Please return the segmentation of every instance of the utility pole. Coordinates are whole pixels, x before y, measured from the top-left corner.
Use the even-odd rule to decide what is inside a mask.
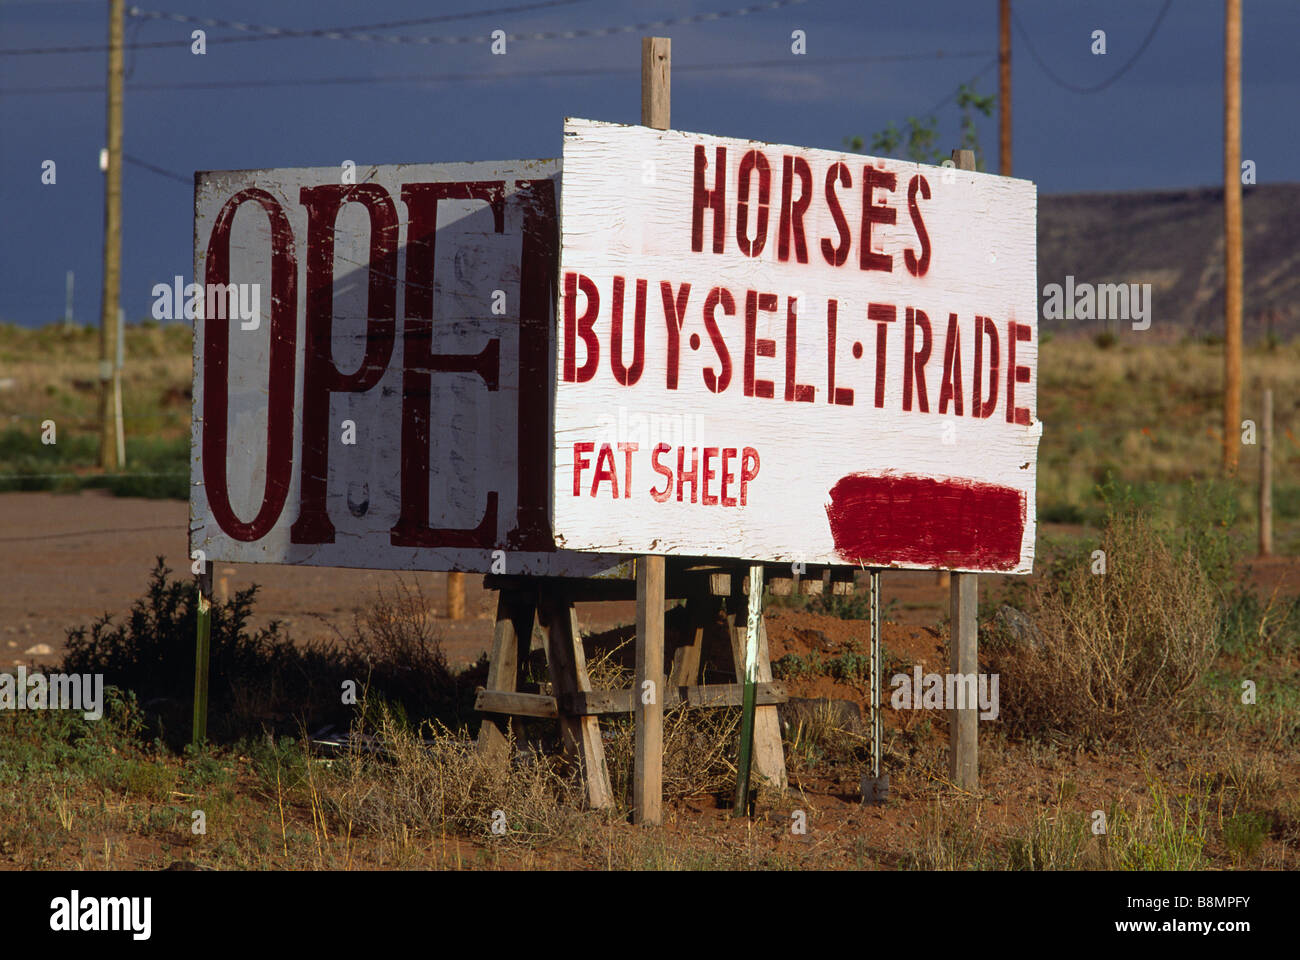
[[[105,187],[105,229],[100,341],[100,467],[106,470],[118,469],[113,381],[114,355],[116,351],[118,311],[120,296],[122,135],[123,123],[124,47],[124,26],[125,0],[110,0],[109,31],[107,138],[107,161]]]
[[[68,270],[66,274],[65,293],[65,312],[63,322],[65,328],[71,327],[73,323],[74,283],[74,271]]]
[[[1259,556],[1264,557],[1271,556],[1273,551],[1272,494],[1273,407],[1273,390],[1265,389],[1263,393],[1262,415],[1259,427],[1260,473],[1258,508],[1259,516]]]
[[[1000,124],[999,171],[1002,176],[1012,176],[1011,109],[1011,39],[1010,0],[999,0],[999,120]]]
[[[1225,283],[1225,357],[1223,458],[1225,472],[1235,474],[1238,464],[1239,443],[1242,340],[1242,209],[1240,147],[1241,87],[1241,0],[1225,0],[1224,149]]]

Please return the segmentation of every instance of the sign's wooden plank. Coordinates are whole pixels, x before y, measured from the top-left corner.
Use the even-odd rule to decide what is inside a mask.
[[[555,697],[538,694],[482,689],[477,692],[475,707],[478,712],[555,719],[558,715]]]
[[[1036,187],[1030,182],[914,163],[570,118],[565,127],[556,377],[553,522],[558,545],[572,549],[726,557],[751,560],[1027,573],[1033,565],[1037,445]]]
[[[175,291],[195,329],[190,546],[211,560],[588,577],[606,571],[621,559],[556,550],[549,525],[550,394],[557,249],[558,162],[551,160],[280,169],[199,173],[195,193],[195,285]]]
[[[671,709],[684,703],[690,708],[709,707],[741,706],[743,695],[743,684],[709,684],[705,685],[676,685],[667,687],[664,698],[664,709]],[[592,691],[575,695],[571,701],[572,712],[578,715],[634,712],[635,691],[628,689]],[[768,681],[756,684],[756,704],[774,706],[788,701],[788,695],[784,683]]]

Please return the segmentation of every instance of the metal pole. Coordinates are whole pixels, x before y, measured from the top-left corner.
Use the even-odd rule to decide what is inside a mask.
[[[874,569],[869,572],[870,650],[870,691],[868,724],[871,738],[870,768],[868,774],[862,778],[861,789],[864,803],[883,805],[889,797],[889,776],[881,773],[881,693],[883,666],[882,659],[882,623],[880,611],[881,579],[880,571]]]
[[[758,637],[759,624],[762,613],[763,568],[760,563],[749,567],[749,589],[746,632],[744,676],[737,784],[734,811],[734,816],[743,816],[749,811],[749,791],[756,704],[756,684]]]
[[[870,578],[871,654],[870,652],[871,692],[872,777],[878,780],[880,776],[881,759],[880,754],[881,721],[880,710],[881,678],[881,647],[880,596],[880,572],[872,569]]]
[[[208,706],[212,581],[213,577],[213,563],[205,560],[204,570],[198,581],[197,615],[192,736],[193,745],[198,746],[206,739],[206,726]]]

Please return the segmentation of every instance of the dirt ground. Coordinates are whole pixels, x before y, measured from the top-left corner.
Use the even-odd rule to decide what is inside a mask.
[[[886,807],[862,806],[857,766],[823,766],[788,750],[792,794],[762,807],[756,821],[733,821],[725,797],[687,797],[667,805],[663,838],[652,842],[626,823],[608,827],[609,863],[622,848],[629,865],[730,863],[743,853],[756,866],[882,868],[901,866],[936,835],[936,816],[946,816],[944,831],[974,826],[979,837],[1017,836],[1036,820],[1069,812],[1082,816],[1145,797],[1152,770],[1181,790],[1230,760],[1226,743],[1204,749],[1172,742],[1140,758],[1011,746],[997,737],[981,738],[981,786],[976,798],[948,790],[941,756],[947,739],[947,718],[886,709],[882,719],[893,801]],[[174,570],[184,569],[186,503],[128,499],[87,492],[78,494],[0,493],[0,670],[21,663],[57,661],[68,629],[109,612],[120,619],[143,592],[156,555],[163,553]],[[373,600],[377,590],[397,587],[399,577],[422,592],[439,618],[445,652],[453,666],[471,662],[488,648],[495,600],[478,576],[466,576],[466,619],[446,620],[445,574],[218,563],[214,577],[217,594],[260,583],[254,622],[280,619],[296,639],[330,638]],[[938,574],[895,572],[884,575],[886,671],[899,664],[942,672],[948,586]],[[830,657],[868,648],[868,624],[776,604],[767,612],[770,656]],[[503,854],[480,841],[462,839],[427,850],[427,866],[470,865],[535,868],[590,866],[591,857],[571,845]],[[866,708],[867,685],[815,672],[786,681],[792,697],[845,700]],[[1300,588],[1300,561],[1288,558],[1253,563],[1256,585],[1285,596]],[[634,604],[581,605],[579,616],[585,630],[598,633],[634,621]],[[1290,866],[1299,823],[1278,821],[1261,854],[1269,866]],[[1258,766],[1288,795],[1294,795],[1300,771],[1295,759],[1251,756],[1251,772]],[[162,854],[125,845],[123,862],[144,865]],[[791,832],[791,816],[805,811],[810,829],[804,836]],[[999,577],[981,577],[982,598],[999,591]],[[1208,850],[1220,865],[1232,862],[1220,841]]]
[[[188,505],[180,501],[115,498],[99,490],[68,494],[37,492],[0,494],[0,667],[59,659],[69,628],[88,623],[107,612],[119,620],[144,593],[155,558],[161,554],[175,572],[185,569]],[[446,618],[445,574],[296,566],[220,563],[214,569],[214,587],[219,598],[256,582],[262,587],[254,608],[254,624],[280,619],[295,639],[329,638],[350,627],[354,613],[370,604],[379,589],[395,589],[399,579],[421,591],[442,623],[444,650],[452,666],[473,662],[489,646],[496,600],[477,575],[466,575],[466,618],[455,622]],[[935,573],[886,573],[883,603],[894,601],[894,620],[914,626],[930,626],[946,610],[947,590]],[[633,603],[580,604],[579,615],[584,629],[597,631],[634,621]],[[861,629],[865,643],[865,623],[850,623],[849,629]],[[773,660],[785,652],[773,646]]]

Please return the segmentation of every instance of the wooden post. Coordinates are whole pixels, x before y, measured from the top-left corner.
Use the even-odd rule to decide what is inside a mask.
[[[677,647],[674,651],[668,681],[671,688],[698,685],[705,630],[714,621],[716,614],[715,602],[709,594],[697,589],[691,592],[687,599],[688,628],[690,632],[687,642]]]
[[[1241,0],[1225,0],[1224,147],[1225,283],[1225,356],[1223,462],[1225,471],[1231,474],[1237,470],[1239,449],[1242,339],[1242,205],[1240,160],[1241,70]]]
[[[1259,426],[1260,438],[1259,448],[1260,452],[1259,523],[1259,552],[1262,557],[1269,557],[1273,551],[1272,496],[1273,403],[1273,394],[1271,389],[1264,389],[1263,394],[1263,407],[1261,421]]]
[[[950,603],[951,630],[950,637],[950,672],[959,677],[978,674],[977,616],[978,612],[978,576],[970,573],[954,573],[951,580]],[[950,709],[950,779],[958,788],[973,791],[978,789],[978,703],[968,703],[962,710]],[[966,684],[966,689],[975,689]]]
[[[662,775],[664,667],[665,562],[663,556],[641,556],[636,561],[637,598],[634,703],[635,709],[635,740],[633,798],[633,817],[634,823],[662,824]],[[670,88],[671,44],[670,38],[642,37],[641,65],[641,122],[643,126],[666,130],[670,124]]]
[[[637,593],[635,675],[634,691],[635,727],[633,818],[635,823],[662,824],[662,770],[664,675],[665,559],[661,556],[641,556],[636,561]]]
[[[950,579],[950,672],[957,675],[978,674],[978,575],[969,573],[952,573]],[[950,780],[964,790],[978,790],[978,703],[967,705],[967,709],[950,711]],[[971,170],[975,168],[973,150],[953,150],[952,156],[959,169]]]
[[[1012,176],[1011,103],[1011,41],[1010,0],[999,0],[999,118],[1000,126],[999,171],[1002,176]]]
[[[114,432],[112,359],[116,341],[115,327],[118,321],[120,290],[122,147],[124,63],[124,0],[110,0],[109,15],[108,93],[107,102],[107,168],[105,172],[105,210],[100,347],[100,467],[106,470],[118,469],[117,446]]]
[[[195,671],[192,732],[192,742],[197,748],[206,738],[206,726],[208,705],[211,611],[211,603],[213,579],[213,562],[204,560],[204,570],[198,580],[197,617],[195,657]]]
[[[446,587],[448,618],[452,620],[462,620],[465,615],[465,601],[464,576],[462,572],[451,571],[446,574]]]
[[[120,307],[117,312],[116,343],[113,379],[114,417],[114,431],[116,455],[119,469],[126,467],[123,411],[122,404],[122,371],[124,364],[124,339],[125,311]]]
[[[559,587],[543,585],[538,602],[539,621],[546,636],[547,657],[557,705],[573,701],[576,694],[591,692],[579,627],[572,601],[560,593]],[[612,805],[613,799],[598,720],[595,715],[578,715],[562,708],[558,714],[565,752],[579,760],[587,791],[588,802],[593,808],[602,809]]]
[[[535,593],[502,588],[499,592],[495,627],[485,689],[512,693],[517,690],[520,667],[526,660],[529,653],[537,600]],[[484,714],[477,743],[481,753],[502,759],[506,756],[507,738],[498,723],[504,725],[506,721]]]
[[[668,129],[670,125],[670,105],[671,39],[659,37],[642,37],[642,52],[641,125],[657,129]]]

